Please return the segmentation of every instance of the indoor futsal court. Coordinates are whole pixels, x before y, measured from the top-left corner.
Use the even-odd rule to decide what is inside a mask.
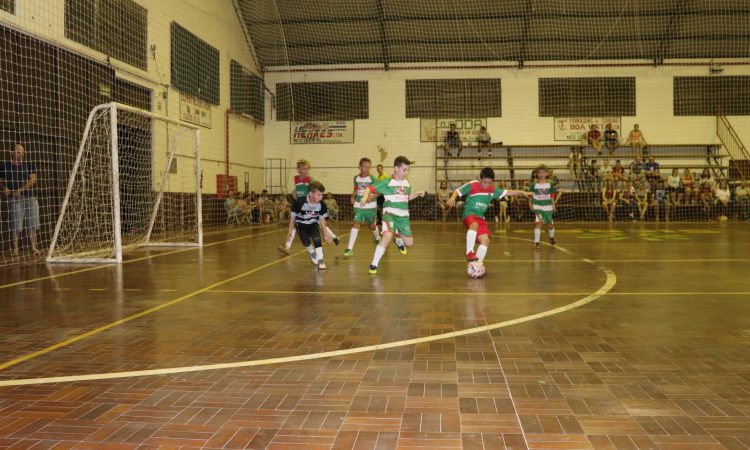
[[[735,0],[483,0],[475,2],[366,0],[0,0],[0,449],[654,449],[675,450],[750,449],[750,152],[750,2]]]

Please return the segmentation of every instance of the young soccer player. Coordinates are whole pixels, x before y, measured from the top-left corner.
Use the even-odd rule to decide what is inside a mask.
[[[306,159],[301,159],[297,162],[296,167],[298,174],[294,176],[295,188],[295,193],[296,199],[305,198],[309,191],[309,185],[313,180],[309,174],[310,164]],[[291,235],[287,237],[285,244],[277,246],[277,248],[281,253],[289,254],[292,243],[296,234],[296,229],[293,229]],[[339,241],[337,237],[329,227],[322,228],[328,236],[330,236],[334,243],[338,245]]]
[[[325,270],[326,266],[324,262],[321,235],[321,229],[325,229],[328,212],[326,205],[322,201],[325,190],[324,186],[319,182],[314,181],[309,183],[309,192],[303,197],[298,198],[293,204],[290,215],[288,236],[294,236],[294,229],[298,231],[301,243],[307,248],[312,262],[320,270]],[[331,243],[332,238],[323,232],[326,243]]]
[[[353,181],[354,189],[351,199],[351,202],[354,208],[354,217],[347,248],[344,253],[344,256],[349,257],[353,255],[353,249],[360,227],[364,224],[368,225],[374,236],[376,244],[380,242],[380,236],[376,224],[376,219],[377,203],[374,199],[363,206],[359,204],[365,191],[369,189],[369,186],[376,182],[375,177],[370,175],[371,161],[369,158],[361,158],[359,162],[360,173],[355,176]]]
[[[378,265],[394,235],[396,236],[395,242],[402,254],[406,254],[406,247],[413,246],[413,238],[409,218],[408,202],[415,198],[424,196],[426,192],[422,191],[412,194],[410,183],[406,178],[409,170],[410,162],[405,156],[398,156],[394,162],[394,173],[390,178],[369,186],[365,191],[360,202],[361,207],[366,204],[371,193],[378,193],[384,195],[384,203],[382,225],[382,236],[380,242],[375,248],[374,256],[368,271],[371,274],[377,274]]]
[[[501,189],[494,186],[495,174],[492,168],[486,167],[481,170],[479,179],[466,183],[453,192],[447,203],[450,207],[454,205],[457,197],[465,197],[465,205],[463,213],[463,221],[467,229],[466,238],[466,260],[483,262],[487,252],[490,239],[490,233],[485,218],[485,214],[491,202],[495,199],[500,199],[505,197],[520,196],[530,197],[531,193],[526,191]],[[479,245],[475,254],[474,249],[477,242]]]
[[[531,182],[530,190],[532,195],[530,203],[530,206],[536,217],[535,223],[534,240],[533,246],[536,250],[540,247],[541,231],[542,225],[547,225],[551,245],[555,245],[553,215],[555,207],[552,196],[556,191],[555,187],[547,180],[548,171],[546,165],[540,165],[536,170],[536,179]]]

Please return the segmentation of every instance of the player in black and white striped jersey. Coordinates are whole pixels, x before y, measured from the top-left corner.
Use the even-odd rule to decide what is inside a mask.
[[[328,216],[328,211],[326,205],[322,201],[325,191],[325,187],[320,182],[314,181],[309,184],[309,191],[306,196],[298,198],[292,206],[289,225],[288,238],[293,239],[292,233],[295,227],[302,243],[308,250],[312,263],[316,265],[319,270],[325,270],[326,266],[323,259],[323,253],[321,235],[320,229],[326,229],[326,219]],[[332,239],[327,233],[323,233],[323,237],[327,243],[331,243]]]

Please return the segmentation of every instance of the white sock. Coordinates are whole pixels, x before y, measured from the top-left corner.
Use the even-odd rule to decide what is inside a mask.
[[[373,259],[371,265],[376,266],[378,266],[380,260],[385,253],[386,250],[381,245],[377,245],[375,251]]]
[[[376,226],[376,228],[372,230],[375,239],[378,243],[380,240],[380,235],[379,231]]]
[[[555,230],[554,228],[550,228],[549,230],[548,228],[549,236],[550,238],[554,238]]]
[[[307,247],[306,248],[311,256],[315,256],[315,247],[312,245],[311,245]]]
[[[470,253],[469,252],[474,250],[474,246],[476,242],[477,235],[477,231],[471,229],[467,231],[466,236],[466,254]]]
[[[331,229],[327,226],[325,228],[325,232],[333,239],[337,237]]]
[[[316,257],[318,261],[319,262],[323,261],[323,248],[321,247],[316,247],[315,250]]]
[[[489,248],[485,245],[480,244],[478,247],[476,254],[479,262],[481,263],[485,259],[488,249]]]
[[[353,227],[350,231],[350,237],[347,249],[353,249],[359,230],[360,229],[354,228]]]
[[[400,237],[396,237],[395,240],[396,245],[399,247],[404,247],[404,243],[403,241]]]
[[[541,228],[535,228],[534,231],[534,242],[536,243],[540,242],[541,236]]]
[[[290,249],[293,241],[296,235],[296,227],[294,227],[285,244],[286,249]]]

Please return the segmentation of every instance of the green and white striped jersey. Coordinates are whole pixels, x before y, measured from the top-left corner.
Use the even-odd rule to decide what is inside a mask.
[[[359,204],[365,191],[369,188],[369,186],[377,182],[375,178],[371,175],[364,177],[358,174],[354,178],[353,183],[356,190],[355,195],[355,200],[354,209],[373,209],[377,208],[377,202],[374,198],[372,201],[368,201],[364,206],[360,206]]]
[[[411,187],[408,180],[397,180],[392,177],[373,184],[369,188],[372,192],[376,192],[384,196],[383,214],[392,214],[401,217],[409,217],[409,212],[408,205],[411,192]]]
[[[545,211],[549,212],[553,211],[553,203],[552,194],[556,192],[556,190],[549,182],[541,183],[535,180],[531,183],[530,189],[533,195],[532,200],[532,209],[535,211]]]

